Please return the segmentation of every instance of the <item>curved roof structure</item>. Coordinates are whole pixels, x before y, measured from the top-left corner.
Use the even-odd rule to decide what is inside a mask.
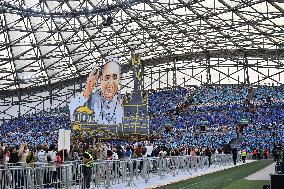
[[[1,91],[22,90],[35,86],[52,85],[67,80],[85,77],[90,71],[94,64],[102,64],[105,58],[115,57],[120,59],[125,72],[131,58],[131,53],[139,53],[144,63],[153,66],[158,63],[163,63],[179,59],[186,60],[192,56],[199,56],[222,57],[229,56],[260,57],[264,56],[279,60],[273,63],[273,68],[281,69],[283,65],[282,59],[284,42],[284,3],[269,0],[255,0],[249,1],[237,0],[107,0],[3,0],[0,3],[0,85]]]

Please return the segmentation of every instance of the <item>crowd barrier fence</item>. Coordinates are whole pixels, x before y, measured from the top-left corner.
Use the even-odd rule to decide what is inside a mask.
[[[91,187],[99,187],[110,188],[114,185],[119,184],[125,184],[125,187],[130,186],[136,186],[137,180],[142,179],[145,183],[150,182],[153,177],[157,176],[161,179],[166,179],[169,175],[176,176],[182,172],[185,173],[192,174],[197,171],[206,169],[210,166],[216,167],[228,165],[232,163],[232,156],[223,154],[211,155],[211,164],[209,165],[209,156],[192,156],[188,155],[180,156],[171,156],[162,158],[154,157],[132,159],[118,160],[106,160],[94,162],[91,175]],[[0,165],[0,189],[41,189],[45,188],[84,189],[85,187],[83,169],[82,161],[70,161],[60,165],[53,163],[46,164],[44,163],[35,163],[30,165],[16,164],[12,164]],[[238,161],[241,159],[238,156]]]

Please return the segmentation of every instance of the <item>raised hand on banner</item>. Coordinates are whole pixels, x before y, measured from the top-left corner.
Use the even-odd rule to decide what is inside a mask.
[[[87,98],[91,95],[92,91],[93,90],[95,85],[96,85],[97,81],[100,76],[100,74],[99,69],[95,68],[94,68],[89,75],[86,82],[86,87],[84,91],[83,90],[83,95],[86,99]]]

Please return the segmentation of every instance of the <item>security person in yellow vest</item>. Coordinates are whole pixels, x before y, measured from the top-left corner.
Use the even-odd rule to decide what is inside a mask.
[[[84,152],[83,155],[83,188],[85,189],[89,189],[90,187],[90,185],[92,177],[92,169],[94,161],[93,157],[90,153],[86,152]]]
[[[245,158],[246,160],[247,153],[246,149],[244,149],[241,151],[242,159],[243,163],[245,163]]]

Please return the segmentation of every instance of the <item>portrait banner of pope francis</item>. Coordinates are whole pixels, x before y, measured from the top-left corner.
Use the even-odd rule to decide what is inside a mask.
[[[81,93],[73,98],[69,105],[71,122],[75,122],[88,123],[100,125],[117,125],[122,124],[123,114],[122,101],[122,97],[120,93],[120,88],[121,68],[118,59],[107,59],[101,69],[94,67],[87,78],[85,87]]]

